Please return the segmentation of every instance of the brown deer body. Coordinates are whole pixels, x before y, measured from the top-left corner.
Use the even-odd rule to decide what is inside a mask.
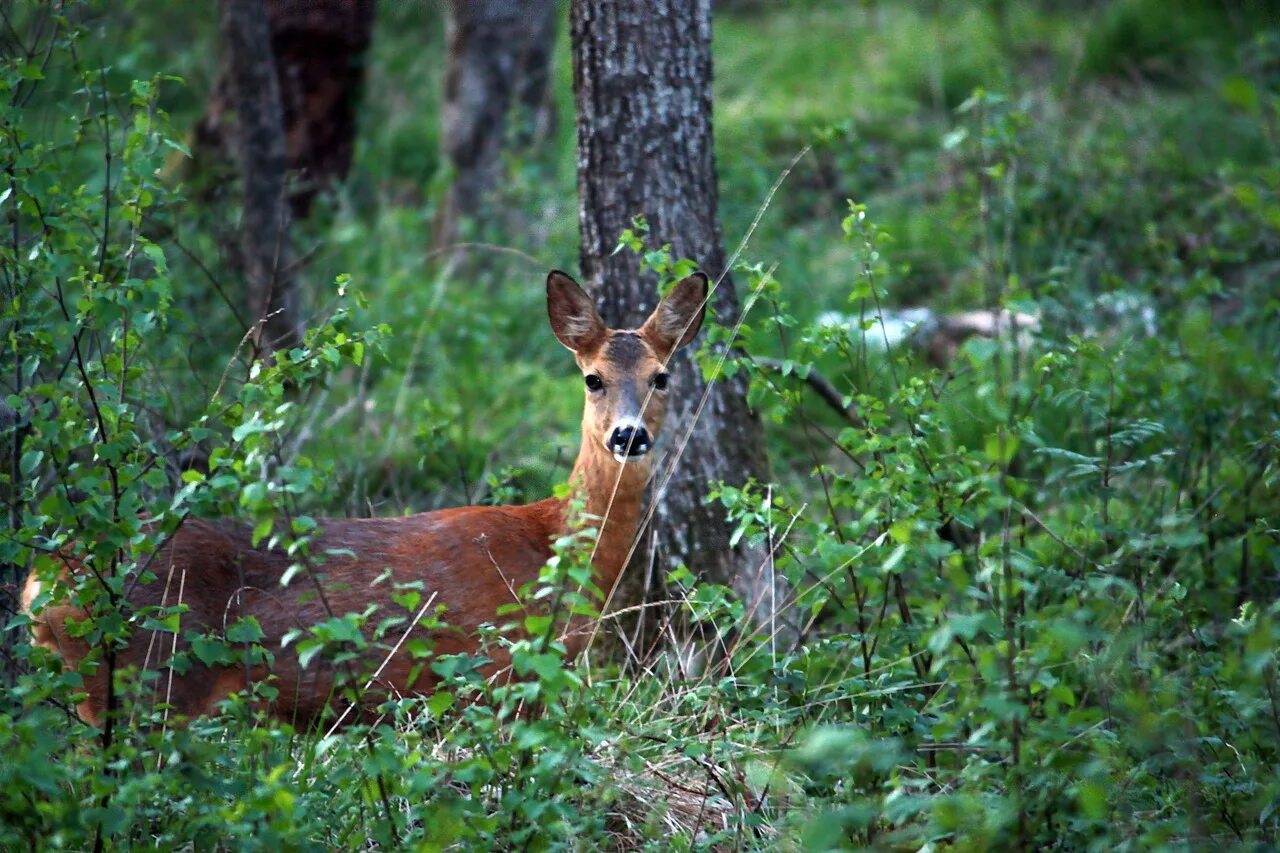
[[[653,442],[662,428],[669,356],[698,333],[707,292],[707,278],[699,273],[680,282],[639,330],[607,330],[585,292],[569,276],[553,271],[547,281],[548,315],[557,338],[573,352],[586,382],[582,446],[570,478],[571,498],[553,498],[522,506],[462,507],[397,518],[323,520],[309,553],[324,556],[316,570],[322,596],[308,577],[297,577],[286,587],[280,581],[295,560],[282,551],[253,546],[248,528],[235,522],[187,519],[150,563],[157,580],[134,586],[128,597],[131,608],[185,604],[179,631],[220,632],[246,615],[257,619],[273,658],[271,665],[194,667],[180,675],[160,663],[187,644],[172,634],[135,629],[127,645],[116,651],[116,668],[160,669],[153,696],[187,717],[214,712],[222,698],[270,676],[279,693],[268,710],[281,719],[304,725],[318,720],[333,699],[337,670],[319,659],[302,668],[292,646],[282,646],[284,635],[345,613],[363,613],[371,603],[379,606],[377,619],[404,612],[390,601],[394,584],[421,582],[423,600],[442,607],[448,628],[429,632],[435,654],[477,651],[479,626],[504,622],[495,612],[534,579],[552,554],[552,541],[570,531],[570,499],[585,503],[585,523],[599,530],[592,558],[595,585],[608,594],[624,566],[639,525]],[[435,673],[402,649],[392,654],[385,648],[371,650],[364,670],[373,673],[369,698],[428,693],[435,687]],[[66,621],[84,619],[83,610],[64,600],[54,601],[33,615],[34,641],[57,652],[74,669],[93,651],[68,631]],[[89,723],[100,724],[107,705],[107,667],[100,662],[86,681],[80,713]],[[502,674],[509,664],[501,650],[487,649],[486,675]],[[582,650],[587,637],[580,623],[564,637],[571,658]],[[28,613],[41,595],[42,582],[32,575],[22,595]],[[70,575],[84,569],[68,558],[65,571]],[[406,637],[429,635],[415,626]]]

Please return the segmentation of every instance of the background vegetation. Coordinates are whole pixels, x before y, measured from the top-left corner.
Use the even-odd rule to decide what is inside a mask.
[[[1280,833],[1277,491],[1280,211],[1280,17],[1274,4],[1144,0],[843,3],[737,3],[715,14],[716,126],[724,230],[731,251],[745,234],[738,284],[752,299],[743,336],[755,403],[767,417],[773,482],[712,492],[745,535],[766,541],[795,593],[795,629],[762,636],[739,630],[748,617],[726,590],[697,583],[697,566],[668,578],[696,653],[665,652],[629,666],[603,653],[572,669],[536,643],[516,650],[530,683],[494,690],[478,683],[465,659],[436,662],[452,686],[429,701],[398,703],[377,726],[303,733],[261,722],[241,700],[221,719],[174,729],[135,711],[134,725],[96,733],[68,713],[81,679],[26,645],[27,617],[6,612],[10,682],[0,705],[0,845],[315,848],[340,846],[925,848],[1274,846]],[[511,157],[501,222],[473,223],[465,265],[426,250],[446,175],[437,157],[443,28],[433,3],[380,4],[352,177],[299,231],[310,338],[269,369],[248,364],[231,243],[234,194],[180,180],[186,137],[218,72],[214,13],[142,0],[73,10],[55,29],[39,8],[7,3],[3,74],[5,418],[6,582],[49,568],[54,547],[83,547],[115,571],[138,563],[185,513],[269,521],[318,515],[389,515],[468,503],[542,498],[565,476],[577,447],[579,388],[570,363],[544,326],[542,275],[577,255],[568,47],[556,49],[558,131],[538,150]],[[884,350],[877,314],[923,304],[942,312],[1005,306],[1040,318],[1031,341],[973,338],[940,366],[908,346]],[[103,643],[167,614],[120,614],[113,577],[75,590],[98,614],[83,631]],[[205,648],[210,657],[260,654],[249,626]],[[334,623],[305,639],[337,652],[361,639]],[[823,403],[804,380],[820,373],[843,395],[844,414]]]

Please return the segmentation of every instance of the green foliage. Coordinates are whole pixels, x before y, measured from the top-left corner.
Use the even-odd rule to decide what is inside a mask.
[[[779,665],[802,689],[790,703],[805,724],[855,724],[856,731],[817,729],[797,754],[795,775],[809,800],[833,810],[795,823],[807,846],[959,842],[981,848],[1064,843],[1073,848],[1123,838],[1145,847],[1204,834],[1256,841],[1275,836],[1277,784],[1266,769],[1280,740],[1280,720],[1274,716],[1276,606],[1274,578],[1250,574],[1253,550],[1276,551],[1255,539],[1259,521],[1277,510],[1259,486],[1274,476],[1276,384],[1265,368],[1278,354],[1263,328],[1274,320],[1274,305],[1241,318],[1246,334],[1228,336],[1204,323],[1143,339],[1067,336],[1024,354],[1006,341],[971,340],[947,375],[883,351],[860,326],[803,328],[792,340],[793,375],[834,363],[858,415],[838,433],[808,431],[820,489],[719,489],[717,496],[745,535],[767,543],[787,537],[775,567],[789,577],[811,635],[842,658],[816,653],[812,639]],[[862,315],[879,313],[883,235],[856,205],[844,222],[857,270],[852,299]],[[765,407],[781,422],[811,422],[804,397],[777,387],[774,373],[748,363]],[[1009,288],[995,297],[1022,306],[1029,295]],[[1011,258],[1001,254],[990,262],[1010,282]],[[797,324],[780,312],[769,319],[781,331]],[[989,170],[997,198],[1008,173]],[[1242,389],[1223,398],[1207,388]],[[1191,292],[1185,312],[1205,297]]]
[[[718,151],[726,235],[745,234],[782,168],[811,144],[760,219],[734,275],[746,311],[733,355],[720,347],[735,331],[709,322],[702,362],[707,377],[743,372],[767,429],[773,481],[708,490],[741,539],[770,552],[791,624],[756,624],[753,605],[685,567],[665,578],[675,617],[657,652],[631,637],[626,668],[601,652],[570,666],[562,636],[592,622],[602,601],[587,567],[591,531],[566,537],[539,579],[494,617],[479,656],[436,655],[425,641],[404,650],[442,680],[431,697],[390,699],[353,726],[298,731],[260,716],[269,681],[227,701],[222,716],[177,726],[144,701],[156,673],[116,672],[116,722],[96,730],[72,713],[89,676],[112,669],[112,650],[139,629],[184,637],[173,666],[269,660],[260,625],[248,619],[206,636],[183,630],[181,607],[130,610],[124,586],[152,579],[148,558],[186,517],[236,517],[293,558],[292,584],[313,569],[316,517],[538,499],[564,478],[578,435],[573,369],[545,331],[540,276],[576,251],[567,68],[559,68],[561,129],[546,152],[511,161],[508,207],[539,212],[488,235],[499,245],[465,282],[422,249],[443,179],[435,152],[440,20],[422,3],[381,6],[356,168],[347,188],[296,235],[308,252],[306,343],[263,364],[244,351],[229,209],[186,199],[172,168],[214,73],[213,20],[148,0],[125,12],[87,5],[21,7],[12,22],[23,44],[0,63],[4,415],[0,483],[10,517],[0,548],[8,585],[34,572],[47,582],[38,604],[69,595],[89,613],[76,629],[96,650],[77,671],[28,644],[29,619],[6,603],[0,726],[0,847],[446,848],[781,849],[1274,846],[1279,835],[1280,531],[1277,519],[1280,197],[1276,128],[1279,40],[1262,4],[1190,3],[1181,15],[1152,2],[763,4],[716,14]],[[410,618],[442,626],[428,589],[397,585],[391,611],[336,614],[288,638],[309,667],[392,647]],[[968,338],[940,365],[910,346],[886,347],[882,315],[926,300],[936,309],[1005,308],[1037,316],[1037,332]],[[692,269],[667,246],[636,259],[669,284]],[[508,654],[518,681],[487,683],[485,655]],[[361,698],[367,672],[340,685],[337,714]],[[57,550],[93,569],[59,581]],[[649,229],[640,218],[619,244],[638,251]]]

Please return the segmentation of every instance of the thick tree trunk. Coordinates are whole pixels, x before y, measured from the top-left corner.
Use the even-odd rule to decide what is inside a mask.
[[[366,56],[371,40],[375,14],[374,0],[266,0],[266,12],[280,95],[288,165],[293,178],[289,190],[294,218],[305,218],[317,193],[346,177],[352,160],[356,130],[356,107],[365,72]],[[225,160],[235,128],[229,120],[230,98],[229,69],[224,68],[201,121],[194,131],[193,149],[198,160]]]
[[[286,194],[287,160],[280,94],[264,0],[222,0],[222,34],[226,48],[230,99],[235,113],[244,202],[241,224],[244,269],[257,322],[255,338],[259,352],[292,346],[300,340],[297,299],[290,270],[288,233],[291,215]]]
[[[619,236],[638,214],[647,218],[653,248],[669,242],[676,257],[691,257],[719,284],[712,297],[717,321],[732,325],[740,305],[727,274],[717,211],[717,191],[711,120],[710,3],[706,0],[573,0],[571,17],[577,114],[582,273],[605,320],[616,327],[636,326],[658,302],[655,275],[639,273],[635,255],[614,252]],[[676,356],[664,439],[665,459],[657,465],[653,498],[658,502],[649,539],[636,550],[645,561],[654,545],[656,578],[682,562],[702,577],[732,586],[750,605],[757,605],[757,621],[768,622],[776,595],[767,554],[740,544],[732,548],[724,509],[703,499],[718,480],[739,486],[751,477],[766,480],[767,460],[758,416],[747,407],[745,377],[721,377],[708,392],[688,348]],[[632,604],[647,565],[637,561],[629,568]],[[691,428],[691,436],[679,460],[674,454]],[[675,470],[665,491],[658,494],[667,470]],[[705,391],[706,407],[694,416]]]
[[[448,0],[447,55],[442,126],[443,153],[455,173],[435,226],[434,244],[440,248],[455,240],[459,220],[483,214],[486,198],[498,184],[501,174],[501,153],[509,139],[517,145],[528,145],[546,136],[553,116],[548,84],[554,35],[555,7],[553,0]]]

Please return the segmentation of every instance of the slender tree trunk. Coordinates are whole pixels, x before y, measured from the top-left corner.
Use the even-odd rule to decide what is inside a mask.
[[[286,190],[287,160],[281,101],[264,0],[223,0],[221,28],[226,48],[230,99],[236,114],[236,124],[244,203],[241,225],[244,270],[258,324],[255,342],[259,351],[287,348],[300,340],[299,314],[290,266],[288,231],[291,219]]]
[[[7,464],[9,477],[0,494],[9,508],[8,520],[11,536],[15,535],[20,525],[23,508],[22,500],[21,457],[25,439],[30,429],[30,421],[21,411],[4,402],[0,402],[0,464]],[[14,562],[0,563],[0,623],[7,624],[20,610],[20,592],[27,576],[28,567]],[[15,685],[20,670],[15,652],[21,637],[18,631],[0,631],[0,684],[9,689]],[[15,283],[15,288],[10,294],[18,293],[23,285]],[[20,393],[22,387],[20,383],[13,384]],[[19,359],[15,361],[15,374],[18,370]]]
[[[440,248],[455,240],[460,219],[484,214],[486,199],[498,184],[501,174],[501,153],[509,140],[524,147],[546,136],[553,117],[548,85],[554,34],[555,0],[448,0],[447,54],[442,127],[443,153],[455,173],[436,222],[433,243]]]
[[[653,248],[669,242],[676,257],[692,257],[714,281],[724,274],[725,259],[717,213],[717,188],[711,122],[710,0],[573,0],[571,15],[577,119],[582,273],[606,322],[621,327],[638,325],[658,302],[655,275],[639,273],[635,255],[614,252],[619,236],[637,214],[647,218]],[[666,457],[657,465],[653,498],[657,503],[650,540],[636,550],[644,560],[654,544],[656,578],[681,562],[704,578],[731,585],[750,605],[757,604],[757,620],[768,621],[778,588],[772,582],[768,554],[741,544],[729,547],[731,533],[721,506],[704,502],[708,490],[720,480],[738,486],[750,478],[767,479],[767,458],[758,417],[747,405],[745,377],[721,377],[708,391],[689,349],[677,355],[672,366],[673,385],[663,439]],[[731,279],[725,274],[711,299],[718,322],[732,325],[740,308]],[[637,561],[629,569],[632,604],[647,566]],[[658,493],[668,469],[674,472],[664,492]],[[682,457],[674,455],[691,429]],[[705,391],[705,409],[695,414]]]

